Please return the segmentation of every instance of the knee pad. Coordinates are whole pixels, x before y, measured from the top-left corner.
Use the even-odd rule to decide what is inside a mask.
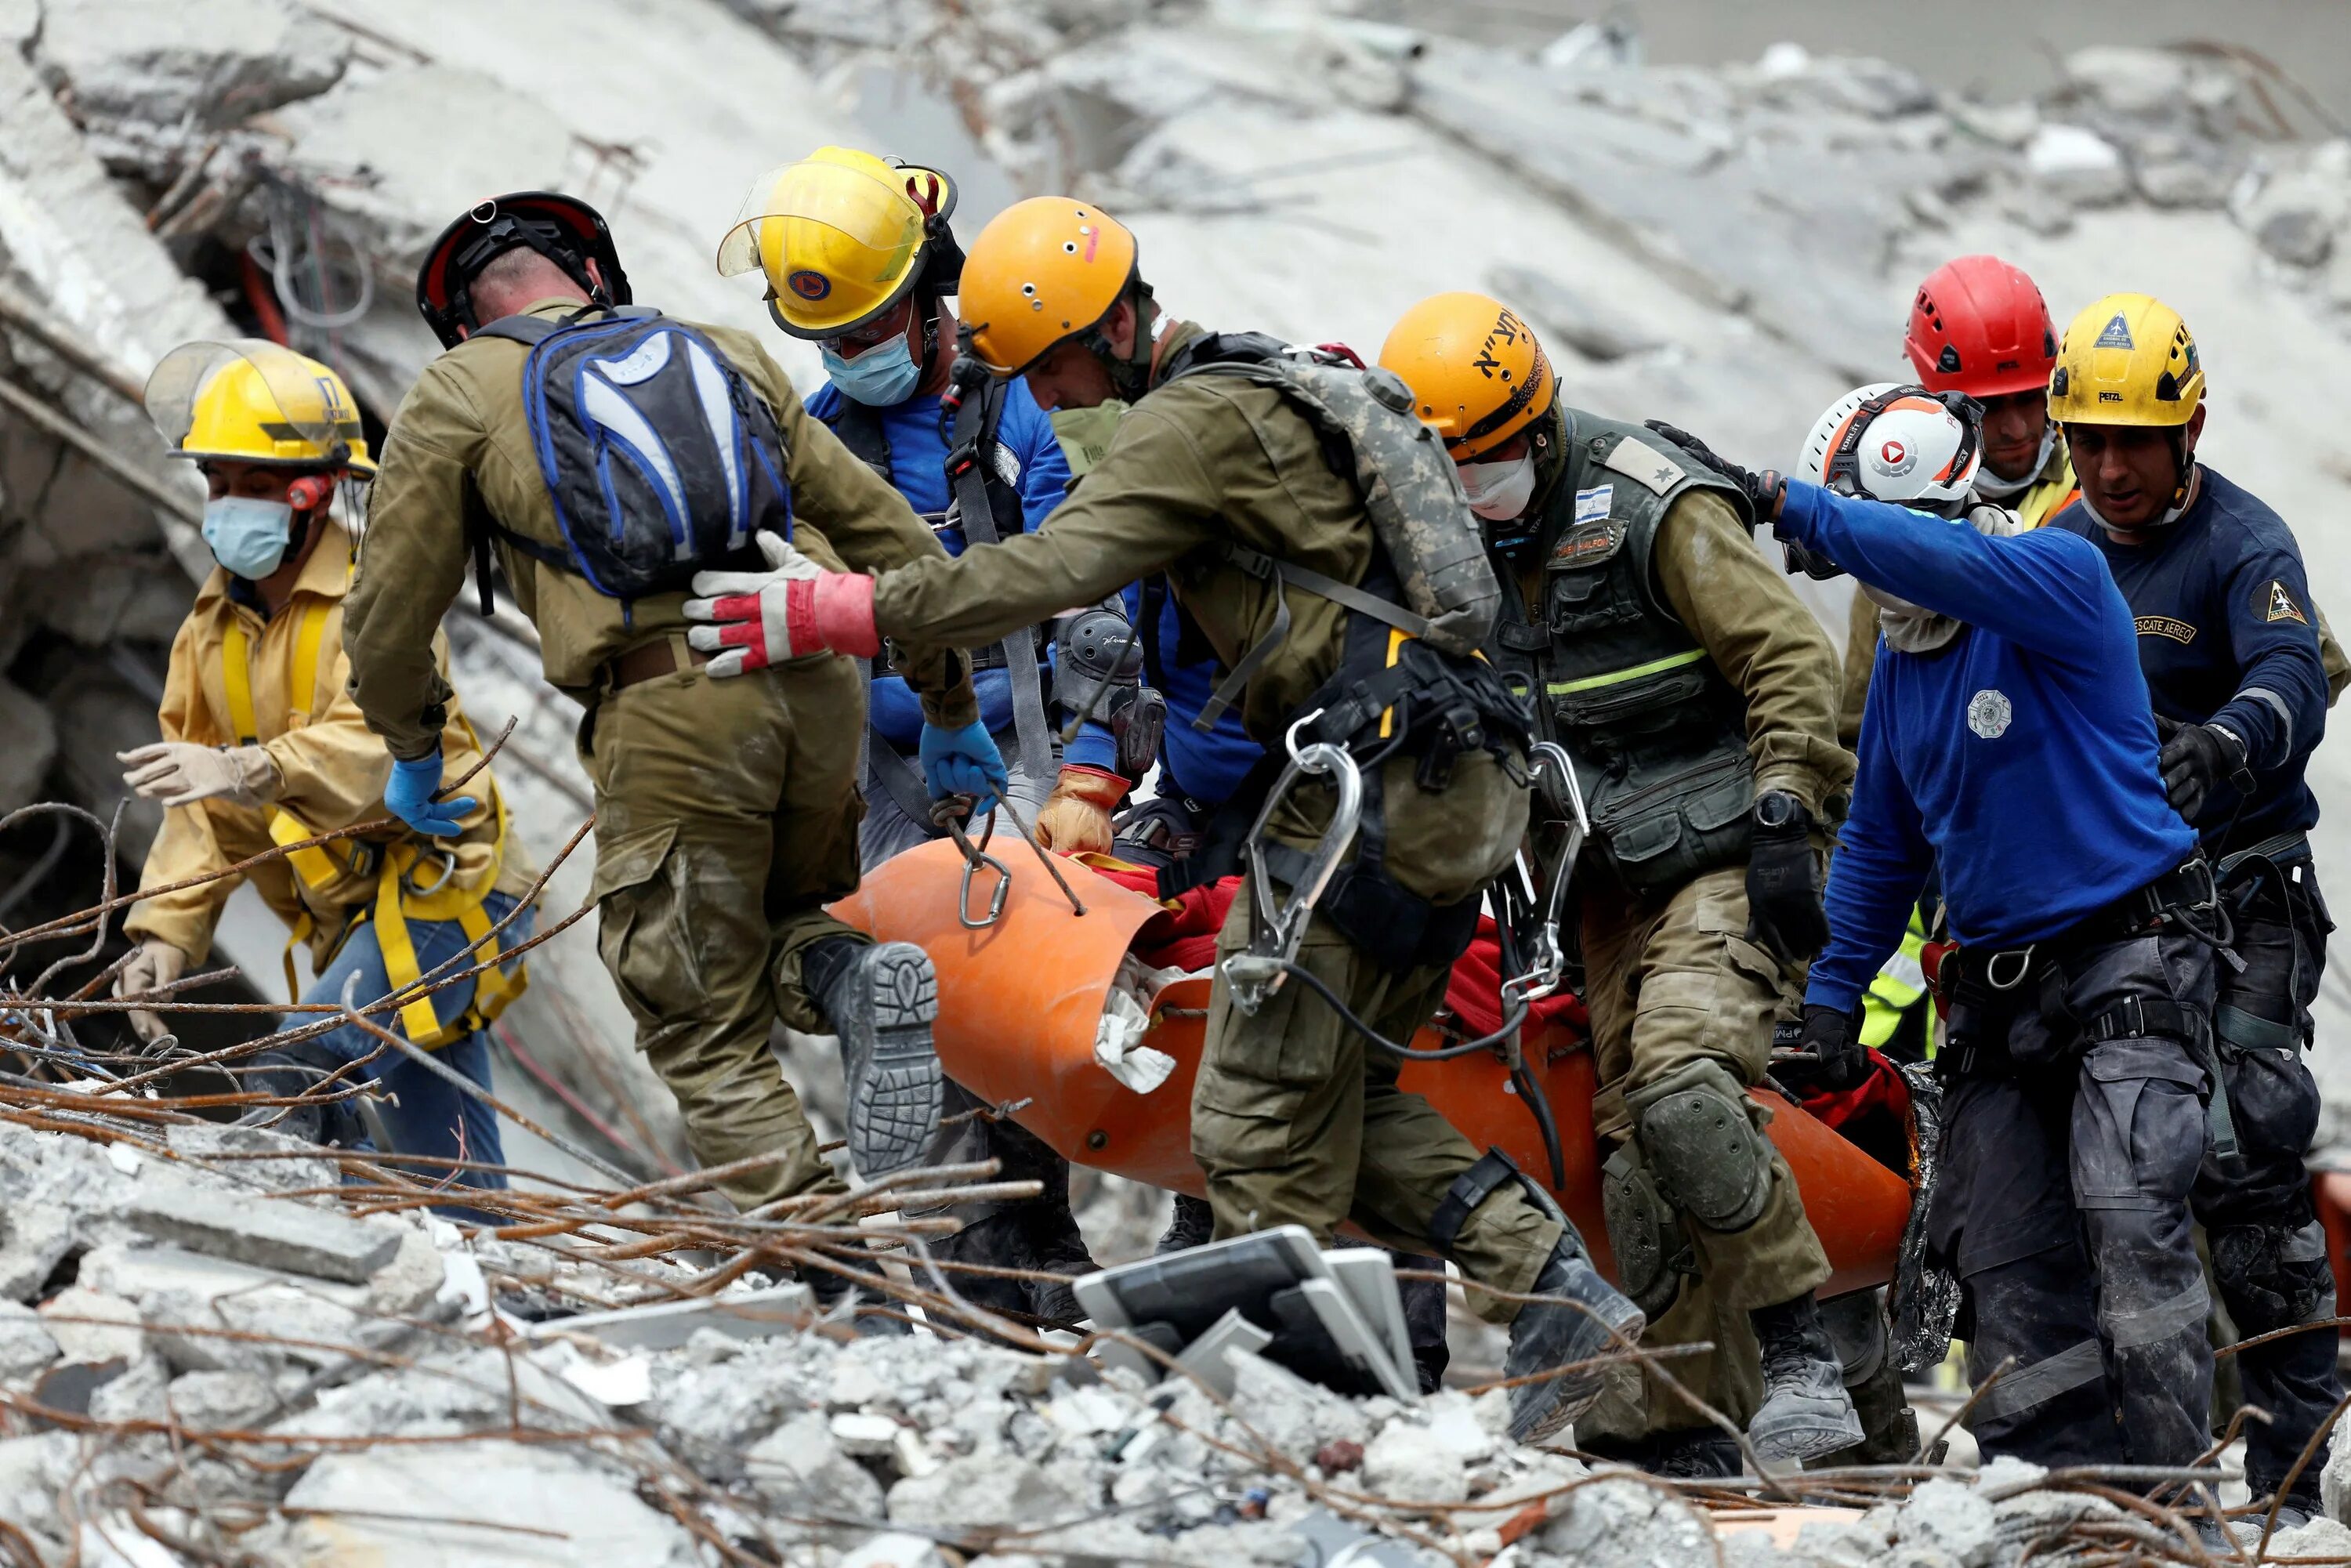
[[[1771,1147],[1761,1128],[1762,1111],[1719,1061],[1694,1061],[1626,1096],[1635,1119],[1635,1135],[1661,1196],[1670,1204],[1709,1229],[1735,1233],[1754,1225],[1769,1201],[1772,1171]]]
[[[2228,1227],[2211,1234],[2210,1240],[2213,1270],[2240,1333],[2249,1337],[2335,1315],[2334,1281],[2325,1257],[2323,1228],[2314,1220],[2298,1228],[2257,1225]]]
[[[1668,1309],[1679,1292],[1681,1276],[1697,1272],[1695,1253],[1674,1207],[1666,1200],[1642,1160],[1639,1144],[1628,1140],[1605,1163],[1601,1179],[1604,1220],[1615,1261],[1619,1287],[1654,1322]]]

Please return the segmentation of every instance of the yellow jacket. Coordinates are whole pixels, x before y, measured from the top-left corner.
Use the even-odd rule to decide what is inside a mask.
[[[274,803],[251,809],[218,797],[170,810],[144,862],[141,888],[159,887],[214,872],[266,851],[277,841],[303,838],[388,816],[381,799],[392,759],[345,690],[350,672],[342,649],[342,603],[351,572],[352,539],[341,526],[331,522],[300,573],[287,607],[269,620],[231,596],[229,574],[214,569],[174,640],[159,720],[162,739],[220,747],[256,743],[267,753],[283,782]],[[305,858],[315,883],[281,857],[243,873],[140,901],[124,925],[128,935],[169,942],[195,965],[206,961],[220,910],[240,882],[250,879],[274,912],[299,935],[307,928],[315,968],[378,896],[380,852],[340,840],[325,847],[329,859]],[[510,837],[500,842],[496,786],[486,768],[462,790],[482,802],[465,821],[449,889],[525,894],[534,878]],[[445,776],[454,779],[481,759],[481,747],[452,696],[443,737]],[[240,734],[229,666],[230,645],[241,640],[246,652],[252,734]],[[416,841],[402,830],[373,836],[378,846]],[[446,674],[446,638],[435,634],[434,659]]]

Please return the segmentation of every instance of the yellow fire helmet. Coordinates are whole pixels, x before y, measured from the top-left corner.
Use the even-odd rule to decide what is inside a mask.
[[[897,306],[921,277],[935,238],[953,212],[957,193],[952,183],[935,170],[893,162],[862,151],[827,145],[804,160],[772,170],[756,183],[717,250],[716,270],[729,277],[761,269],[768,280],[771,312],[785,332],[809,340],[833,338],[866,325]]]
[[[2168,427],[2184,425],[2192,416],[2205,391],[2205,378],[2194,340],[2179,313],[2146,294],[2115,293],[2101,299],[2076,315],[2062,337],[2048,397],[2049,417],[2057,423]]]
[[[992,219],[968,248],[957,302],[966,350],[999,378],[1020,374],[1064,340],[1097,328],[1138,276],[1138,245],[1132,232],[1091,204],[1066,197],[1034,197],[1015,204]]]
[[[375,474],[357,406],[343,379],[329,366],[266,339],[186,342],[164,356],[149,378],[143,393],[144,409],[176,456],[201,462],[213,458],[308,469],[345,468],[364,476]]]
[[[1468,462],[1505,443],[1550,410],[1557,390],[1554,375],[1534,334],[1516,313],[1494,298],[1471,291],[1433,295],[1411,308],[1391,330],[1378,356],[1380,365],[1396,373],[1415,393],[1418,416],[1439,434],[1455,462]]]

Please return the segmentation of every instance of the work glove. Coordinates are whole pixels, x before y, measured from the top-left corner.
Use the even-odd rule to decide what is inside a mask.
[[[1764,476],[1721,458],[1702,440],[1663,421],[1647,420],[1645,426],[1676,446],[1705,466],[1732,481],[1753,504],[1759,518],[1768,518],[1771,512],[1771,497],[1766,488]]]
[[[189,805],[207,799],[223,798],[238,806],[255,809],[277,798],[283,781],[268,754],[261,747],[214,747],[182,742],[159,741],[117,754],[117,760],[128,767],[122,781],[141,798],[158,800],[167,808]]]
[[[1061,768],[1054,788],[1038,813],[1034,833],[1043,847],[1067,854],[1108,852],[1114,835],[1111,814],[1130,789],[1129,779],[1118,773],[1077,764]]]
[[[1817,1054],[1819,1059],[1808,1075],[1832,1090],[1850,1090],[1867,1079],[1872,1067],[1860,1034],[1862,1007],[1840,1009],[1823,1004],[1807,1004],[1804,1008],[1799,1049]]]
[[[1808,810],[1791,793],[1771,789],[1757,799],[1746,885],[1750,909],[1749,939],[1761,944],[1787,963],[1809,961],[1826,946],[1830,930],[1823,905],[1820,858],[1810,841],[1812,821]]]
[[[150,937],[143,940],[114,980],[114,995],[119,998],[149,992],[172,984],[181,977],[187,965],[187,956],[171,943]],[[126,1015],[132,1031],[142,1041],[152,1044],[172,1032],[162,1014],[147,1009],[131,1009]]]
[[[383,798],[388,810],[413,831],[431,838],[455,837],[461,830],[461,819],[475,810],[478,801],[470,795],[436,802],[433,798],[441,786],[443,768],[442,754],[437,747],[431,755],[413,760],[394,758]]]
[[[2250,794],[2257,784],[2247,765],[2247,746],[2237,735],[2222,726],[2182,724],[2158,718],[2159,731],[2171,723],[2168,734],[2164,736],[2158,763],[2168,800],[2184,820],[2193,821],[2219,784],[2225,780],[2243,794]]]
[[[935,800],[956,795],[972,797],[974,814],[984,813],[1008,788],[1008,776],[999,751],[985,726],[977,721],[952,729],[925,722],[917,750],[930,797]]]
[[[871,658],[881,651],[873,617],[873,579],[863,574],[827,571],[773,532],[761,531],[754,537],[771,570],[696,572],[692,584],[695,595],[682,607],[689,622],[688,641],[693,649],[714,655],[705,668],[714,677],[729,677],[823,651]]]

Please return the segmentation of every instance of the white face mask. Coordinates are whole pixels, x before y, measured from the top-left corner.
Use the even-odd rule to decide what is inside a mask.
[[[1959,621],[1927,610],[1875,586],[1857,582],[1858,591],[1880,608],[1880,628],[1889,645],[1901,652],[1916,653],[1931,653],[1952,642],[1963,628]],[[1992,504],[1971,505],[1963,517],[1952,520],[1972,528],[1979,533],[1993,538],[2008,537],[2020,530],[2016,516]]]
[[[1497,463],[1468,463],[1458,466],[1473,513],[1490,521],[1510,521],[1523,513],[1531,497],[1536,483],[1536,466],[1531,451],[1517,458]]]

